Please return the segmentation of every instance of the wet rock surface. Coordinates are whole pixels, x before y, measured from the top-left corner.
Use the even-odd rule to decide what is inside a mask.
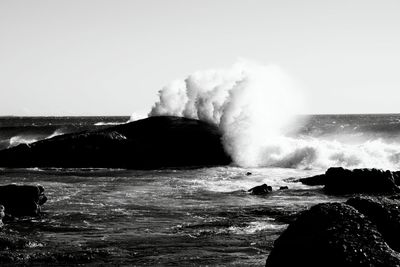
[[[400,201],[395,199],[391,199],[384,197],[357,196],[349,199],[346,204],[350,205],[366,216],[374,223],[379,231],[383,236],[388,245],[395,250],[400,252]]]
[[[379,231],[377,226],[365,215],[353,207],[343,203],[325,203],[316,205],[310,209],[301,213],[298,217],[282,234],[274,243],[274,247],[269,256],[266,262],[266,266],[400,266],[400,258],[399,253],[390,248],[384,237]]]
[[[380,194],[392,194],[400,192],[400,188],[396,185],[396,181],[399,180],[397,172],[385,171],[377,169],[357,169],[351,170],[338,167],[333,168],[329,168],[325,174],[296,180],[310,186],[320,185],[324,185],[324,191],[329,194],[341,195],[361,193]]]

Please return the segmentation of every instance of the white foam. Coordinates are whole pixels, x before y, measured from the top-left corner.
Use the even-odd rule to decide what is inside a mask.
[[[10,138],[9,143],[9,147],[18,146],[16,145],[23,144],[29,144],[38,141],[37,136],[22,135],[18,135]]]
[[[305,123],[305,119],[295,122],[300,118],[295,114],[304,113],[303,102],[299,89],[294,86],[292,81],[279,67],[272,65],[265,66],[246,61],[240,61],[231,68],[196,72],[190,75],[185,80],[177,80],[164,87],[159,93],[159,100],[153,107],[148,116],[167,115],[173,115],[197,119],[218,124],[223,134],[223,141],[225,149],[232,157],[236,165],[243,167],[275,167],[307,169],[312,168],[325,168],[333,166],[339,166],[351,168],[362,167],[393,169],[400,169],[400,143],[389,142],[381,139],[372,139],[362,140],[356,136],[340,135],[324,136],[324,138],[287,136],[293,129]]]

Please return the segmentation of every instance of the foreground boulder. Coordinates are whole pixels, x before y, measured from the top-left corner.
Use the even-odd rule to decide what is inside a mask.
[[[376,225],[378,230],[383,236],[385,240],[391,248],[397,251],[400,251],[400,201],[386,198],[384,197],[379,197],[357,196],[349,199],[346,203],[352,206],[365,215]]]
[[[90,131],[63,135],[40,141],[27,145],[26,144],[0,151],[0,167],[50,167],[73,168],[123,168],[138,169],[172,167],[220,165],[228,165],[232,159],[225,153],[221,140],[222,136],[218,126],[201,121],[177,117],[163,116],[149,118],[96,131]]]
[[[329,168],[325,174],[297,180],[304,184],[313,186],[314,185],[324,185],[324,189],[326,193],[339,195],[343,194],[366,193],[375,193],[392,194],[400,191],[396,184],[396,181],[398,174],[394,172],[375,169],[358,169],[350,170],[339,167],[335,168]]]
[[[11,185],[0,186],[0,203],[3,207],[3,213],[14,216],[35,216],[39,214],[41,210],[41,206],[48,200],[44,194],[44,190],[42,186],[20,185],[11,184]]]
[[[324,203],[315,206],[299,215],[296,221],[290,224],[289,226],[275,242],[274,247],[267,260],[266,266],[400,266],[400,258],[399,254],[390,248],[376,227],[369,219],[354,208],[348,205],[340,203]]]

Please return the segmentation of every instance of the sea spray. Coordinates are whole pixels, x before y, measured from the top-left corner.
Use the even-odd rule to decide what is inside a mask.
[[[149,116],[170,115],[181,116],[210,122],[218,124],[223,133],[223,141],[225,149],[232,157],[235,163],[240,166],[251,167],[272,165],[282,157],[279,143],[285,141],[282,137],[292,124],[296,114],[302,111],[301,95],[296,90],[291,80],[278,66],[272,65],[265,66],[246,61],[241,61],[228,69],[201,71],[188,76],[185,80],[177,80],[162,89],[159,93],[160,100],[153,106]]]
[[[308,125],[307,116],[296,116],[300,113],[305,113],[304,104],[300,90],[296,88],[291,80],[279,67],[272,65],[265,66],[246,61],[241,61],[227,69],[199,71],[189,75],[186,79],[173,81],[159,92],[159,100],[153,107],[148,116],[172,115],[198,119],[218,124],[223,133],[223,139],[224,147],[238,166],[250,167],[315,168],[325,168],[333,166],[339,166],[351,168],[361,167],[390,169],[395,170],[400,168],[400,141],[394,138],[376,138],[381,135],[375,131],[370,137],[367,131],[362,133],[364,137],[360,137],[358,125],[366,119],[362,116],[358,116],[359,121],[352,123],[353,130],[346,133],[338,133],[336,129],[321,136],[316,136],[310,133],[303,134],[295,129],[314,128],[315,121]],[[387,126],[381,126],[380,130],[388,128],[392,134],[393,126],[391,120]],[[327,124],[316,130],[320,131],[326,128]]]

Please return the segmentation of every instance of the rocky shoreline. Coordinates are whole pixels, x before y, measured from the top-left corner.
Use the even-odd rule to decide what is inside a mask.
[[[290,217],[286,220],[289,225],[277,239],[266,261],[266,266],[400,266],[400,260],[400,195],[398,191],[398,173],[373,169],[364,169],[348,170],[341,168],[329,168],[325,174],[290,181],[296,183],[312,184],[327,194],[339,195],[348,198],[343,202],[332,202],[317,204],[308,209]],[[22,220],[31,221],[46,215],[41,212],[41,207],[47,200],[43,187],[34,185],[12,185],[0,186],[0,215],[5,222],[0,233],[0,265],[26,264],[76,264],[106,262],[109,251],[105,250],[70,248],[64,247],[63,252],[41,250],[42,242],[38,236],[30,236],[26,229],[20,232]],[[248,190],[247,194],[251,194],[256,197],[270,194],[274,192],[271,186],[264,184]],[[275,191],[287,190],[287,188],[275,188]],[[29,253],[25,252],[29,247]],[[260,215],[265,213],[261,211]]]
[[[400,172],[396,172],[373,169],[359,169],[349,170],[340,168],[328,168],[324,174],[298,179],[288,179],[289,182],[297,183],[320,188],[324,194],[347,197],[347,201],[318,204],[290,218],[288,227],[275,242],[272,250],[266,262],[266,266],[400,266]],[[41,141],[28,145],[20,145],[0,152],[0,167],[13,168],[45,167],[68,168],[112,168],[145,169],[198,166],[227,165],[231,162],[221,143],[222,134],[216,126],[196,120],[167,116],[151,118],[94,131],[68,134]],[[34,185],[10,185],[0,186],[0,217],[4,222],[0,236],[0,264],[61,263],[76,263],[93,262],[97,257],[104,258],[106,252],[98,250],[82,251],[71,248],[71,253],[33,251],[29,256],[19,251],[36,244],[40,244],[40,240],[32,240],[27,236],[13,230],[14,222],[26,216],[33,218],[41,216],[41,206],[47,201],[43,187]],[[247,190],[250,195],[261,196],[271,194],[273,187],[264,184]],[[285,185],[278,190],[288,190]],[[245,176],[251,176],[252,172],[247,172]]]

